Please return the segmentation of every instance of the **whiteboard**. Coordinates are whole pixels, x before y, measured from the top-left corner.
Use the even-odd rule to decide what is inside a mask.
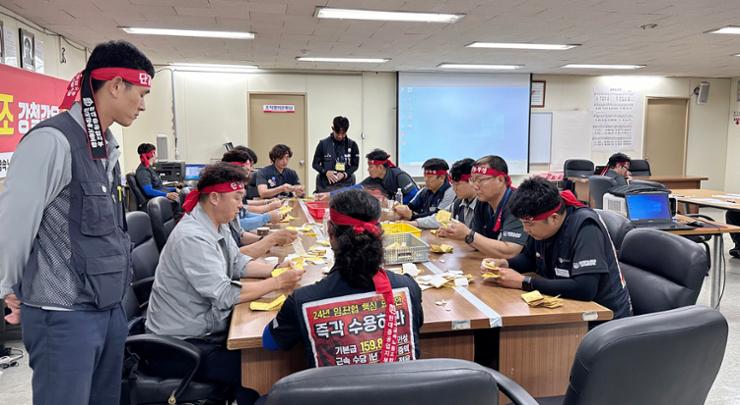
[[[530,116],[530,143],[529,148],[530,164],[549,164],[551,160],[552,121],[553,116],[551,112],[532,112]]]

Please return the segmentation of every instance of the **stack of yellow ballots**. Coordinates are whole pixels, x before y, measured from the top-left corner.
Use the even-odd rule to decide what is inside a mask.
[[[435,219],[441,224],[439,225],[446,226],[452,219],[452,215],[449,211],[445,210],[439,210],[435,215]]]
[[[553,309],[563,306],[563,301],[559,297],[559,295],[554,297],[542,295],[539,291],[535,290],[530,292],[522,294],[522,299],[531,307],[543,307]]]
[[[500,278],[499,268],[494,264],[496,262],[486,260],[484,259],[481,264],[487,271],[481,275],[484,280],[495,280]]]
[[[253,311],[269,311],[278,310],[286,300],[286,295],[281,295],[270,302],[266,302],[252,301],[250,304],[250,309]]]

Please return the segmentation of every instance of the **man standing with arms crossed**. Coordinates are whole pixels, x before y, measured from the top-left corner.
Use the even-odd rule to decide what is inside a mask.
[[[126,319],[120,303],[130,278],[130,239],[126,232],[119,162],[121,152],[109,128],[114,122],[128,128],[145,108],[144,96],[149,93],[154,70],[148,58],[129,42],[111,41],[95,46],[84,70],[71,81],[61,108],[69,110],[36,125],[20,142],[8,172],[5,191],[0,194],[0,229],[6,230],[0,236],[0,295],[13,312],[5,320],[22,324],[24,344],[29,353],[31,367],[34,371],[32,382],[34,405],[69,404],[115,404],[119,402],[124,343],[127,335]],[[79,93],[81,103],[74,103]]]

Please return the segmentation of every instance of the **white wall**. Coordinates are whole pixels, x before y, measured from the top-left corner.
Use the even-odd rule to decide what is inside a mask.
[[[738,81],[740,81],[740,77],[731,79],[731,87],[729,97],[729,102],[730,108],[728,112],[728,128],[727,132],[725,185],[723,190],[733,193],[740,193],[740,159],[737,154],[740,152],[740,125],[736,125],[733,119],[733,113],[736,112],[740,113],[740,102],[737,102]],[[723,157],[721,153],[714,158]]]
[[[727,145],[727,120],[730,79],[673,78],[650,76],[582,76],[560,75],[535,75],[534,80],[546,80],[546,91],[545,108],[538,108],[532,111],[553,112],[555,121],[559,112],[590,111],[592,104],[593,88],[597,86],[610,85],[634,90],[646,97],[688,97],[701,80],[710,81],[710,97],[708,104],[696,105],[694,97],[690,101],[687,158],[687,175],[701,175],[709,177],[709,181],[703,183],[704,188],[723,188],[725,183],[725,159],[720,152],[721,159],[717,159],[717,152],[724,150]],[[590,151],[590,158],[597,165],[605,163],[614,151]],[[624,150],[631,157],[642,157],[643,135],[641,132],[635,150]],[[589,134],[572,134],[576,136],[590,138]],[[553,142],[553,150],[564,145]],[[552,170],[561,171],[561,167],[552,167]],[[573,156],[589,158],[589,156]]]

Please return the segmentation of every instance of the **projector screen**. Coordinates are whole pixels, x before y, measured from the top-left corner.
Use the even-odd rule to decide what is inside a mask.
[[[530,74],[465,74],[443,73],[398,73],[398,154],[399,166],[413,176],[423,176],[421,165],[426,159],[434,157],[446,160],[450,166],[456,161],[467,157],[477,159],[486,155],[498,155],[506,160],[510,174],[526,174],[528,170],[530,95]]]

